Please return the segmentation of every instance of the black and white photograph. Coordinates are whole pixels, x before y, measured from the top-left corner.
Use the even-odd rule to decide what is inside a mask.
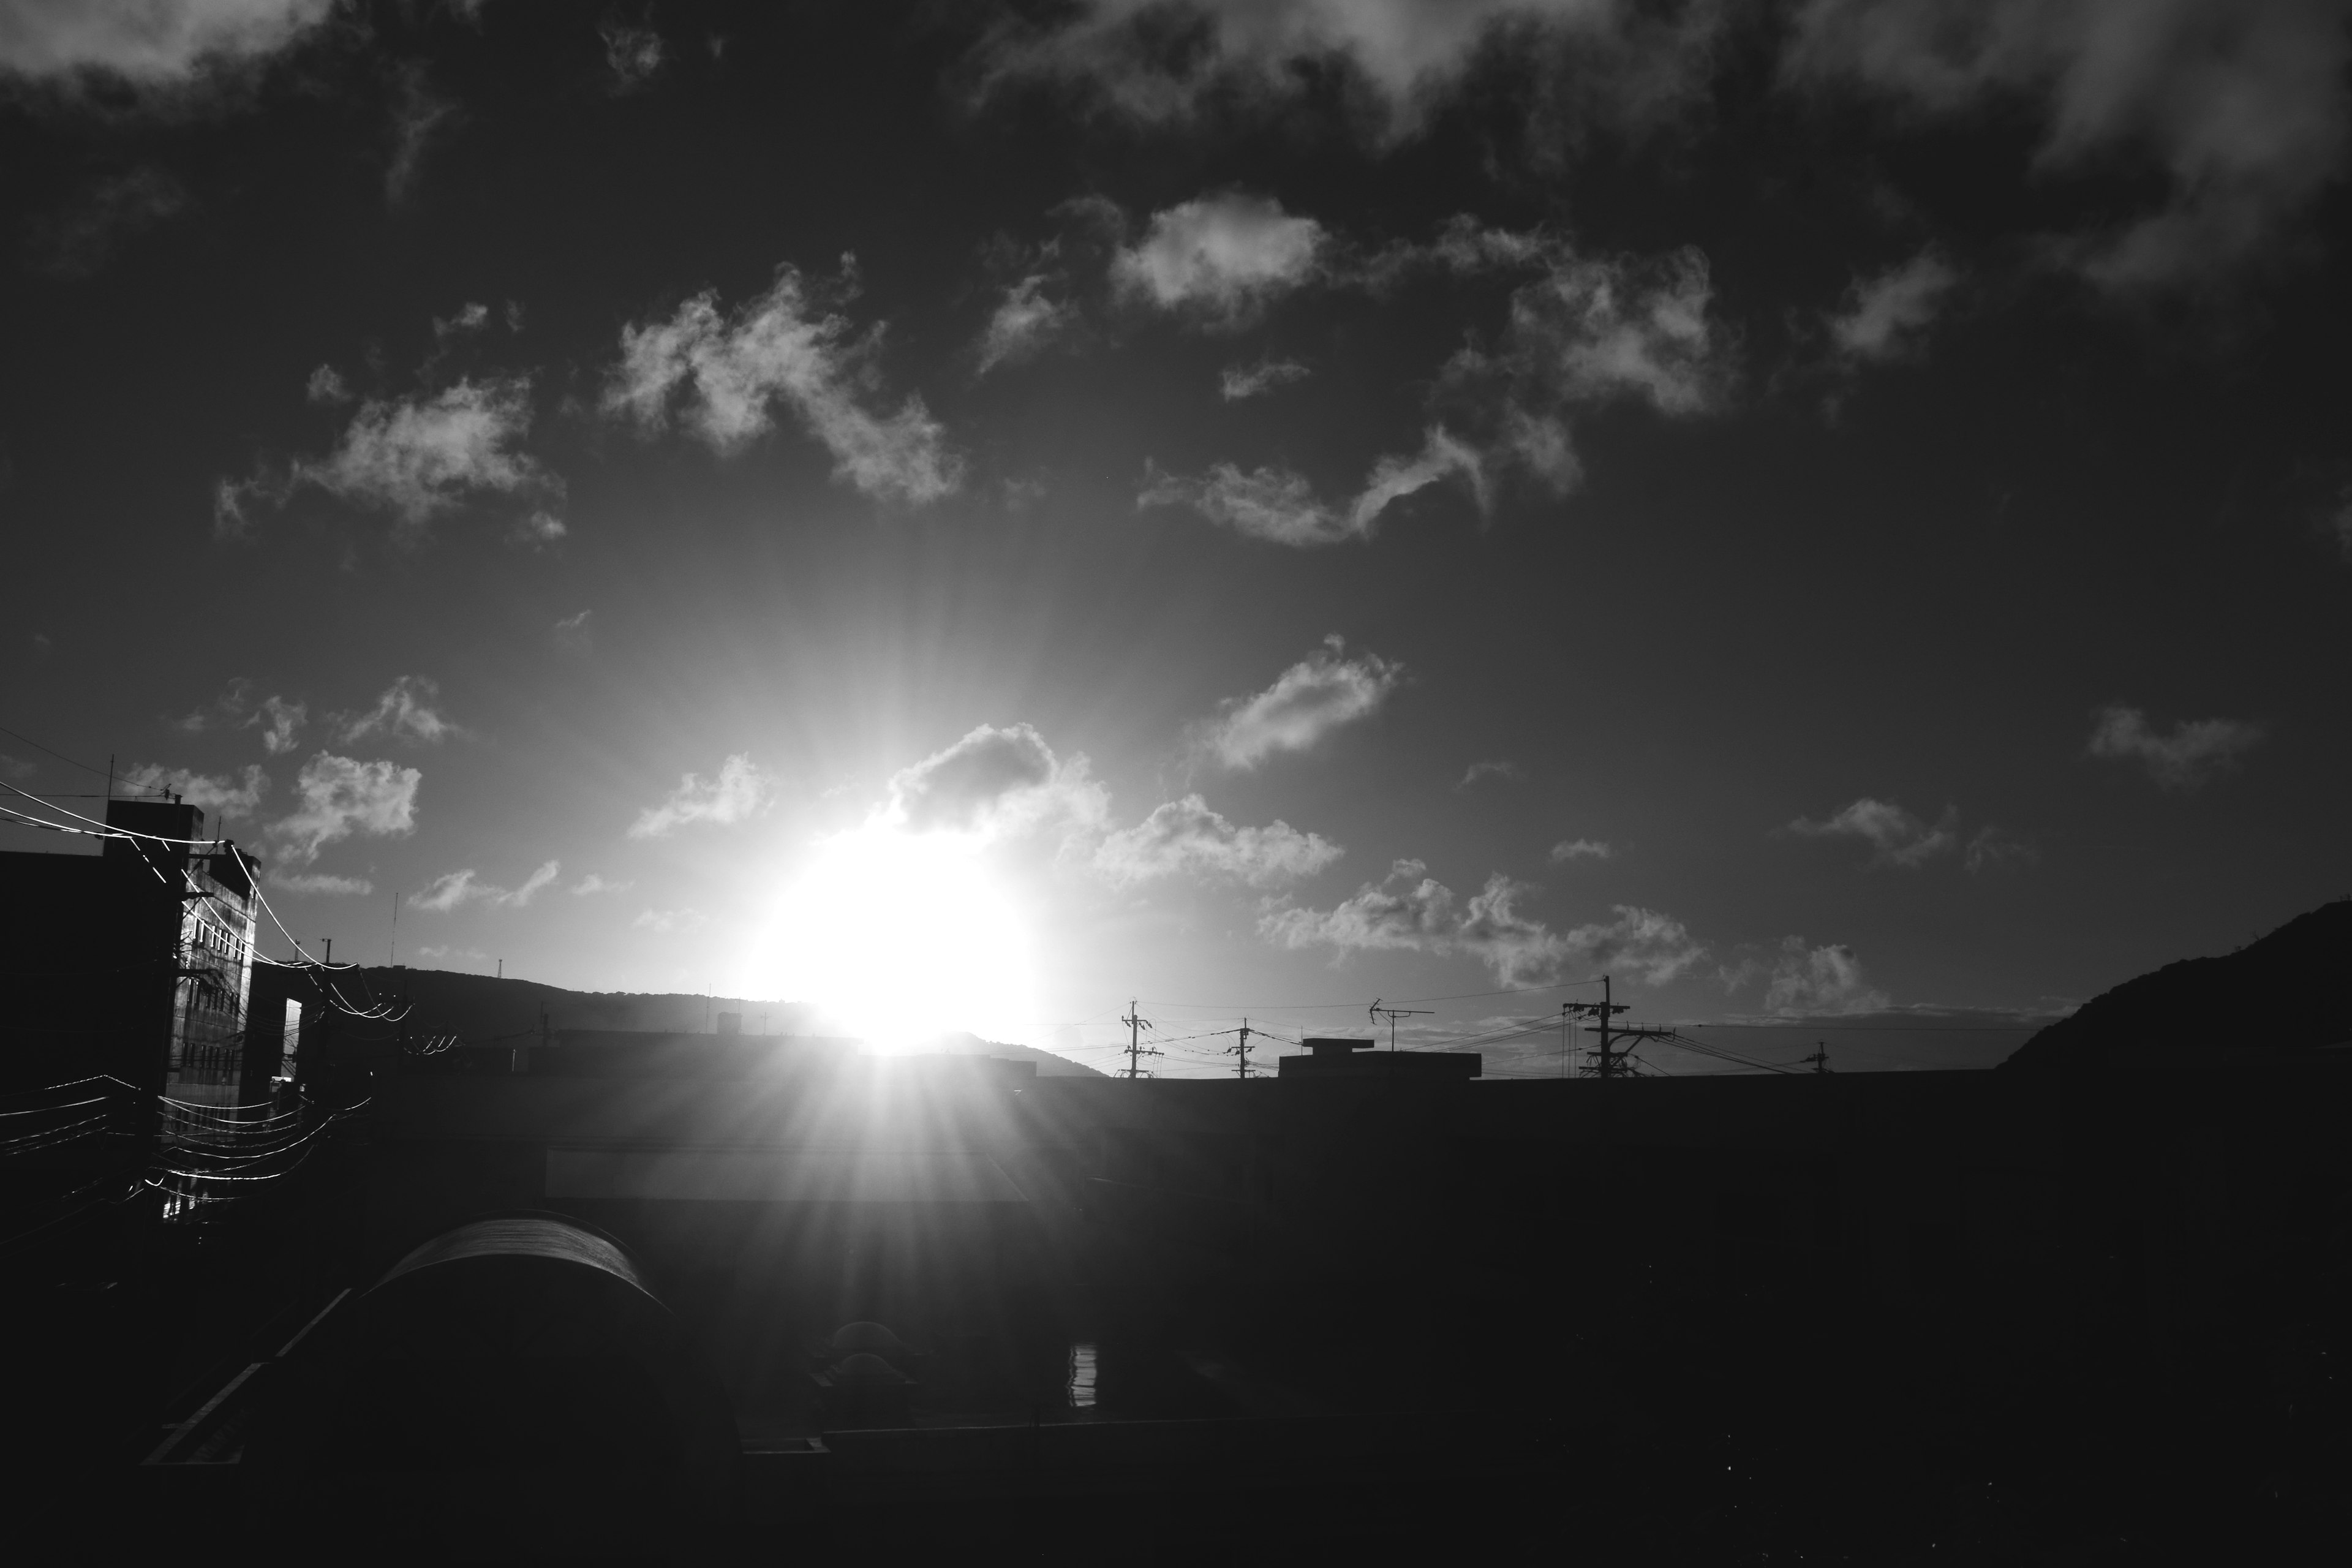
[[[2298,1563],[2352,1554],[2352,0],[0,0],[0,1323],[11,1350],[0,1536],[24,1562],[876,1563]]]

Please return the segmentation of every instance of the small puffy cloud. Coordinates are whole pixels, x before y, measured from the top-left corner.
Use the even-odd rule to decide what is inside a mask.
[[[643,86],[658,70],[666,53],[661,37],[650,27],[632,27],[608,20],[597,29],[605,46],[607,65],[613,74],[615,91],[627,92]]]
[[[603,893],[625,891],[635,884],[628,881],[614,881],[595,873],[590,873],[568,889],[573,897],[584,897]]]
[[[1514,782],[1522,781],[1526,776],[1524,770],[1509,760],[1485,760],[1472,763],[1455,787],[1459,791],[1488,779],[1496,779]]]
[[[1949,810],[1932,827],[1896,804],[1864,796],[1823,820],[1797,819],[1789,824],[1785,831],[1803,837],[1855,838],[1869,844],[1873,851],[1872,865],[1916,869],[1938,856],[1954,852],[1959,847],[1956,814]]]
[[[1226,366],[1221,373],[1220,390],[1222,398],[1228,402],[1243,400],[1269,393],[1285,384],[1307,378],[1310,374],[1308,367],[1295,360],[1263,359],[1253,364]]]
[[[437,341],[453,337],[468,335],[484,331],[488,325],[490,313],[487,304],[477,301],[466,303],[449,318],[434,318],[431,327]]]
[[[249,722],[262,727],[262,740],[265,750],[274,756],[292,750],[297,742],[297,734],[308,717],[307,705],[272,695],[260,704]]]
[[[331,364],[321,363],[312,373],[306,384],[306,397],[311,404],[338,405],[350,401],[353,395],[345,380]]]
[[[223,538],[244,537],[250,530],[250,508],[258,500],[281,506],[302,488],[315,488],[358,505],[392,515],[399,536],[417,537],[431,521],[485,495],[542,497],[562,494],[562,482],[519,446],[530,425],[528,376],[474,383],[466,379],[435,395],[362,402],[336,448],[322,459],[298,458],[281,472],[260,471],[247,480],[220,480],[215,497],[215,532]]]
[[[2035,846],[1996,826],[1987,825],[1970,837],[1964,854],[1964,866],[1973,874],[2010,867],[2030,866],[2038,862],[2041,854]]]
[[[919,505],[940,500],[961,486],[964,466],[919,395],[911,395],[892,413],[872,407],[878,332],[853,338],[847,320],[815,302],[798,271],[787,265],[768,291],[725,316],[709,290],[688,300],[668,320],[623,328],[621,358],[608,377],[602,407],[649,432],[665,428],[675,416],[720,455],[737,452],[772,430],[772,405],[781,402],[835,458],[835,475],[872,497]]]
[[[518,518],[508,534],[508,542],[534,549],[551,547],[560,543],[570,535],[568,527],[560,518],[541,509]]]
[[[1867,984],[1861,963],[1851,947],[1836,944],[1809,946],[1801,937],[1789,936],[1768,960],[1751,956],[1719,973],[1727,990],[1736,993],[1761,982],[1765,1010],[1780,1016],[1809,1016],[1879,1012],[1890,1005],[1887,994]]]
[[[2163,4],[2109,0],[1808,0],[1797,12],[1783,71],[1791,83],[1813,89],[1855,84],[1925,115],[1960,119],[2024,101],[2043,122],[2040,170],[2098,172],[2134,153],[2160,172],[2168,192],[2158,209],[2063,246],[2059,254],[2095,282],[2124,292],[2193,286],[2257,260],[2343,171],[2348,117],[2342,77],[2352,52],[2341,5],[2327,0],[2182,0]]]
[[[1551,847],[1548,857],[1554,865],[1564,865],[1585,859],[1605,860],[1612,858],[1617,851],[1610,842],[1586,838],[1563,839]]]
[[[982,374],[1000,365],[1019,363],[1034,355],[1068,330],[1076,314],[1071,301],[1052,300],[1043,292],[1050,280],[1043,274],[1031,274],[1007,288],[991,317],[978,347],[978,372]]]
[[[131,766],[121,781],[130,789],[173,794],[216,818],[223,816],[244,817],[254,815],[270,783],[258,765],[247,765],[241,775],[208,775],[184,769],[166,769],[152,763]]]
[[[709,923],[709,916],[694,909],[665,910],[647,909],[642,911],[632,922],[633,927],[657,934],[688,934],[698,930]]]
[[[49,81],[100,75],[144,87],[183,86],[208,72],[232,68],[273,55],[328,18],[334,0],[183,0],[161,5],[147,0],[31,0],[9,5],[0,22],[0,75]]]
[[[416,797],[422,773],[384,760],[362,762],[320,751],[306,763],[297,776],[296,790],[300,804],[289,815],[269,824],[267,832],[281,855],[303,866],[312,862],[324,846],[352,836],[381,837],[404,835],[414,831]]]
[[[1483,510],[1487,500],[1484,466],[1476,451],[1434,425],[1425,432],[1423,451],[1412,457],[1385,456],[1377,462],[1356,498],[1341,506],[1323,501],[1304,477],[1286,468],[1262,467],[1245,473],[1231,463],[1218,463],[1200,478],[1170,475],[1150,467],[1137,500],[1139,509],[1164,505],[1186,505],[1212,521],[1261,541],[1303,548],[1370,539],[1389,504],[1450,476],[1462,476]]]
[[[1276,754],[1308,751],[1336,730],[1374,715],[1404,677],[1402,665],[1370,653],[1347,657],[1343,639],[1334,633],[1323,645],[1282,672],[1265,690],[1225,702],[1200,738],[1204,749],[1226,768],[1251,770]]]
[[[426,677],[404,675],[395,679],[373,709],[362,713],[337,715],[335,721],[341,741],[350,744],[373,735],[434,743],[461,732],[435,707],[438,700],[437,684]]]
[[[560,873],[560,863],[551,859],[537,868],[520,885],[510,889],[480,881],[471,868],[445,874],[435,880],[425,891],[413,895],[407,900],[412,907],[433,912],[447,912],[464,905],[478,902],[496,907],[526,907],[541,889],[555,882]]]
[[[1265,827],[1237,826],[1207,806],[1201,795],[1195,794],[1160,805],[1138,826],[1109,834],[1097,849],[1093,864],[1112,882],[1122,886],[1177,874],[1222,879],[1267,888],[1314,875],[1339,859],[1342,847],[1313,833],[1302,833],[1278,819]]]
[[[1941,308],[1945,296],[1958,279],[1958,271],[1930,248],[1874,278],[1855,279],[1839,310],[1828,318],[1827,324],[1835,353],[1848,363],[1889,361],[1914,353]]]
[[[774,777],[743,752],[727,756],[715,777],[707,780],[696,773],[683,773],[679,785],[661,804],[643,809],[625,833],[629,838],[661,837],[685,826],[704,822],[728,826],[748,819],[766,807],[774,795]]]
[[[1505,986],[1552,979],[1574,967],[1598,967],[1644,984],[1664,984],[1699,962],[1706,951],[1676,920],[1633,906],[1616,906],[1612,920],[1558,931],[1519,912],[1517,902],[1536,890],[1496,872],[1480,892],[1465,900],[1427,875],[1422,861],[1398,860],[1381,884],[1365,884],[1355,895],[1327,911],[1280,904],[1261,918],[1260,934],[1286,947],[1327,946],[1340,951],[1399,950],[1476,957]]]
[[[1118,251],[1110,266],[1113,282],[1122,294],[1166,310],[1184,312],[1210,326],[1229,327],[1246,323],[1271,300],[1310,280],[1328,237],[1320,225],[1311,218],[1286,215],[1277,200],[1227,192],[1186,202],[1154,215],[1141,241]]]
[[[265,879],[271,887],[293,894],[319,896],[369,896],[374,892],[373,883],[366,879],[320,873],[283,874],[272,869]]]
[[[2114,703],[2097,711],[2087,749],[2093,757],[2137,763],[2163,788],[2190,793],[2200,789],[2213,777],[2236,766],[2239,757],[2263,738],[2263,726],[2250,721],[2222,719],[2177,722],[2168,733],[2158,732],[2139,709]]]
[[[1005,835],[1019,832],[1058,817],[1079,825],[1098,824],[1108,812],[1108,797],[1081,754],[1059,759],[1031,724],[1018,723],[1006,727],[981,724],[950,746],[893,775],[888,785],[891,814],[910,829]]]

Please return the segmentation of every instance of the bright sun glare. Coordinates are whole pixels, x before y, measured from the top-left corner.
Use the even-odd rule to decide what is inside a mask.
[[[878,819],[820,841],[811,866],[785,895],[774,930],[773,945],[779,995],[817,1005],[824,1026],[862,1037],[877,1049],[915,1049],[942,1032],[965,1029],[994,1040],[1017,1039],[1033,1015],[1026,922],[986,867],[979,841],[951,833],[909,833],[895,823]]]

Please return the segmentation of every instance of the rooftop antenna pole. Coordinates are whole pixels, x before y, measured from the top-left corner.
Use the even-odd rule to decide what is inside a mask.
[[[1832,1070],[1828,1065],[1825,1042],[1817,1041],[1817,1049],[1814,1054],[1801,1059],[1813,1064],[1813,1069],[1816,1074],[1826,1074]]]
[[[1434,1016],[1433,1011],[1383,1007],[1378,997],[1368,1010],[1368,1015],[1373,1021],[1376,1028],[1379,1018],[1385,1017],[1391,1026],[1392,1053],[1397,1049],[1397,1020],[1405,1016]]]
[[[1156,1048],[1141,1047],[1139,1044],[1139,1028],[1153,1026],[1150,1021],[1139,1016],[1137,1000],[1131,998],[1129,1013],[1119,1019],[1130,1027],[1129,1065],[1125,1076],[1131,1079],[1138,1079],[1144,1076],[1139,1068],[1140,1055],[1159,1056],[1163,1054]]]

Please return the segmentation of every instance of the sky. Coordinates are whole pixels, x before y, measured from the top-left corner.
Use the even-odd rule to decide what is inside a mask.
[[[2348,5],[2334,0],[1294,0],[942,5],[0,0],[0,264],[9,268],[0,396],[0,773],[60,806],[119,783],[179,792],[263,858],[271,908],[341,956],[506,973],[586,990],[687,990],[803,1002],[883,1043],[961,1028],[1105,1064],[1139,1006],[1178,1076],[1232,1070],[1230,1027],[1369,1034],[1375,999],[1423,1047],[1491,1037],[1596,993],[1785,1066],[1822,1038],[1858,1067],[1994,1060],[2039,1019],[2170,959],[2227,950],[2352,886],[2352,447],[2345,387]],[[1498,1069],[1558,1070],[1558,1031],[1494,1046]],[[19,826],[0,847],[72,847]]]

